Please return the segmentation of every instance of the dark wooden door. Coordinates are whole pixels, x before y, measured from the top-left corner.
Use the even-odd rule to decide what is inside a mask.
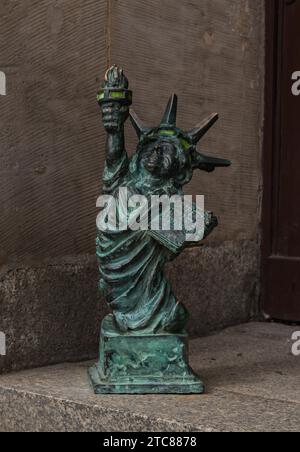
[[[263,301],[265,313],[276,319],[291,321],[300,321],[300,83],[298,82],[300,74],[300,0],[266,0],[267,40],[266,55],[267,63],[266,88],[266,109],[265,132],[263,226]]]

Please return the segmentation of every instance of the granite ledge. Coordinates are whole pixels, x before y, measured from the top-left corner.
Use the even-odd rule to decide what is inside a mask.
[[[171,396],[167,395],[135,396],[95,396],[88,382],[87,369],[91,362],[65,364],[20,372],[0,377],[0,431],[30,431],[87,432],[91,431],[114,432],[130,431],[177,432],[194,431],[215,432],[298,432],[300,423],[300,393],[299,382],[300,358],[291,355],[291,337],[295,327],[264,323],[252,323],[228,329],[219,334],[191,341],[191,363],[208,386],[205,395]]]

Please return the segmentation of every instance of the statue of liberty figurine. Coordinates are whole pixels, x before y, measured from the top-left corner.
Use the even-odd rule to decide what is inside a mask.
[[[99,289],[104,293],[112,313],[103,320],[101,330],[99,363],[89,370],[90,377],[95,393],[203,393],[204,385],[188,365],[186,322],[189,314],[181,301],[177,300],[164,273],[164,266],[179,255],[186,247],[200,243],[218,225],[217,218],[210,212],[203,212],[203,228],[195,233],[192,243],[184,226],[180,229],[174,229],[174,217],[170,222],[171,228],[165,231],[161,226],[160,218],[162,211],[158,211],[159,228],[130,228],[130,215],[134,209],[128,208],[128,199],[137,195],[147,200],[154,196],[162,196],[184,198],[183,186],[191,181],[194,170],[213,171],[217,167],[228,167],[231,161],[206,156],[196,151],[196,145],[217,120],[219,115],[214,114],[186,133],[176,126],[177,106],[177,95],[171,96],[160,124],[156,127],[146,127],[130,107],[132,103],[132,92],[122,69],[114,65],[107,72],[97,99],[102,110],[104,128],[107,133],[107,145],[105,166],[103,178],[103,194],[105,199],[111,198],[115,203],[118,220],[126,227],[98,228],[97,253],[100,275]],[[124,125],[129,116],[139,139],[136,153],[130,158],[125,148]],[[126,189],[128,198],[122,200],[119,189]],[[144,217],[150,218],[150,207],[145,207]],[[197,214],[197,206],[193,203],[191,215]],[[181,215],[186,215],[183,209]]]

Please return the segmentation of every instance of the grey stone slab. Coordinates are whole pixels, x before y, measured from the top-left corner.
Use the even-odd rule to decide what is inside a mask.
[[[254,324],[229,329],[217,335],[192,341],[191,348],[191,363],[206,380],[208,390],[205,395],[173,396],[162,395],[142,396],[95,396],[88,383],[87,368],[90,363],[66,364],[27,371],[0,377],[0,431],[7,431],[225,431],[244,432],[277,431],[298,432],[300,424],[300,394],[299,381],[300,359],[290,355],[291,335],[295,328],[272,324]]]
[[[76,262],[66,258],[63,263],[41,267],[26,268],[10,271],[0,279],[0,331],[6,334],[7,353],[5,357],[0,357],[0,372],[11,371],[54,364],[67,361],[92,359],[97,355],[101,320],[108,311],[97,290],[98,273],[96,259],[87,256]]]
[[[292,356],[292,333],[300,329],[300,327],[260,322],[262,323],[251,323],[227,329],[219,334],[191,342],[192,363],[196,371],[200,372],[209,392],[219,388],[224,390],[241,394],[257,396],[280,401],[287,401],[300,403],[300,357]]]

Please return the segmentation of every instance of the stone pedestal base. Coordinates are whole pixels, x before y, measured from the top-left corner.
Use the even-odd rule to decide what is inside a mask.
[[[112,315],[104,319],[102,324],[100,344],[100,358],[98,364],[89,369],[90,378],[96,394],[152,394],[156,393],[179,394],[204,393],[203,384],[188,365],[188,354],[187,335],[161,334],[139,335],[135,333],[123,334],[117,331],[114,325]]]

